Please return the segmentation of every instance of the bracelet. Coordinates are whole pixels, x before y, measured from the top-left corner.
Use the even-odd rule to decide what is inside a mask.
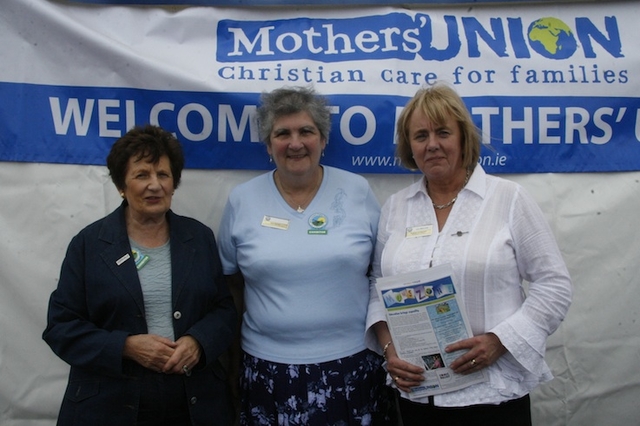
[[[384,345],[383,350],[383,357],[386,361],[387,359],[387,350],[391,344],[393,344],[392,340],[389,341],[389,342]]]

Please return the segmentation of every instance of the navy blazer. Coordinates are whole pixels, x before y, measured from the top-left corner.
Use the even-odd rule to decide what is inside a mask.
[[[57,355],[71,366],[68,383],[58,419],[58,425],[135,425],[141,389],[140,379],[146,372],[144,367],[122,357],[125,339],[130,335],[147,333],[143,296],[126,229],[123,203],[118,209],[82,230],[71,242],[62,265],[58,287],[50,297],[47,326],[42,336]],[[224,280],[214,235],[210,228],[193,219],[177,215],[170,211],[167,215],[170,231],[173,326],[176,339],[184,335],[192,335],[202,347],[202,358],[190,376],[182,375],[193,425],[223,425],[231,423],[230,395],[227,388],[226,371],[219,358],[228,348],[233,337],[237,318],[233,300]]]

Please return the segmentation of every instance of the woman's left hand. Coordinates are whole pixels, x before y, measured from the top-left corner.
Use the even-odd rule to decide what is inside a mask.
[[[476,372],[491,365],[497,361],[507,350],[502,344],[498,336],[493,333],[486,333],[448,345],[444,350],[448,353],[467,349],[467,352],[459,357],[449,366],[455,373],[462,374],[468,374]]]
[[[167,374],[183,374],[190,375],[192,370],[198,363],[200,359],[202,350],[196,339],[189,335],[186,335],[179,338],[176,342],[177,345],[173,354],[163,368],[163,372]]]

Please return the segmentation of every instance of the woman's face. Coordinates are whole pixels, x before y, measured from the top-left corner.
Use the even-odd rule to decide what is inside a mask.
[[[409,121],[409,142],[414,159],[418,167],[429,180],[440,180],[445,181],[454,177],[462,168],[462,137],[458,123],[450,116],[442,126],[434,126],[422,111],[417,110],[412,115]]]
[[[270,142],[267,148],[268,152],[272,157],[279,172],[294,175],[301,175],[314,170],[318,166],[322,152],[326,145],[326,140],[322,137],[318,128],[308,112],[300,112],[278,118],[274,122],[270,137]]]
[[[138,161],[133,157],[129,159],[125,180],[124,196],[128,202],[130,213],[141,219],[145,219],[161,217],[170,209],[172,197],[175,188],[169,160],[168,156],[165,155],[159,158],[158,164],[148,163],[144,157]]]

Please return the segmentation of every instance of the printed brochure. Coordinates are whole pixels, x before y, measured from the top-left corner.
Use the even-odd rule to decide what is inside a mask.
[[[455,287],[451,266],[446,264],[419,271],[393,276],[377,278],[376,283],[377,294],[385,306],[387,322],[397,354],[403,360],[425,368],[425,381],[419,386],[413,388],[409,396],[412,399],[454,391],[488,380],[485,369],[468,375],[455,374],[448,366],[465,351],[446,353],[444,349],[449,344],[471,337],[472,333],[460,298]]]

